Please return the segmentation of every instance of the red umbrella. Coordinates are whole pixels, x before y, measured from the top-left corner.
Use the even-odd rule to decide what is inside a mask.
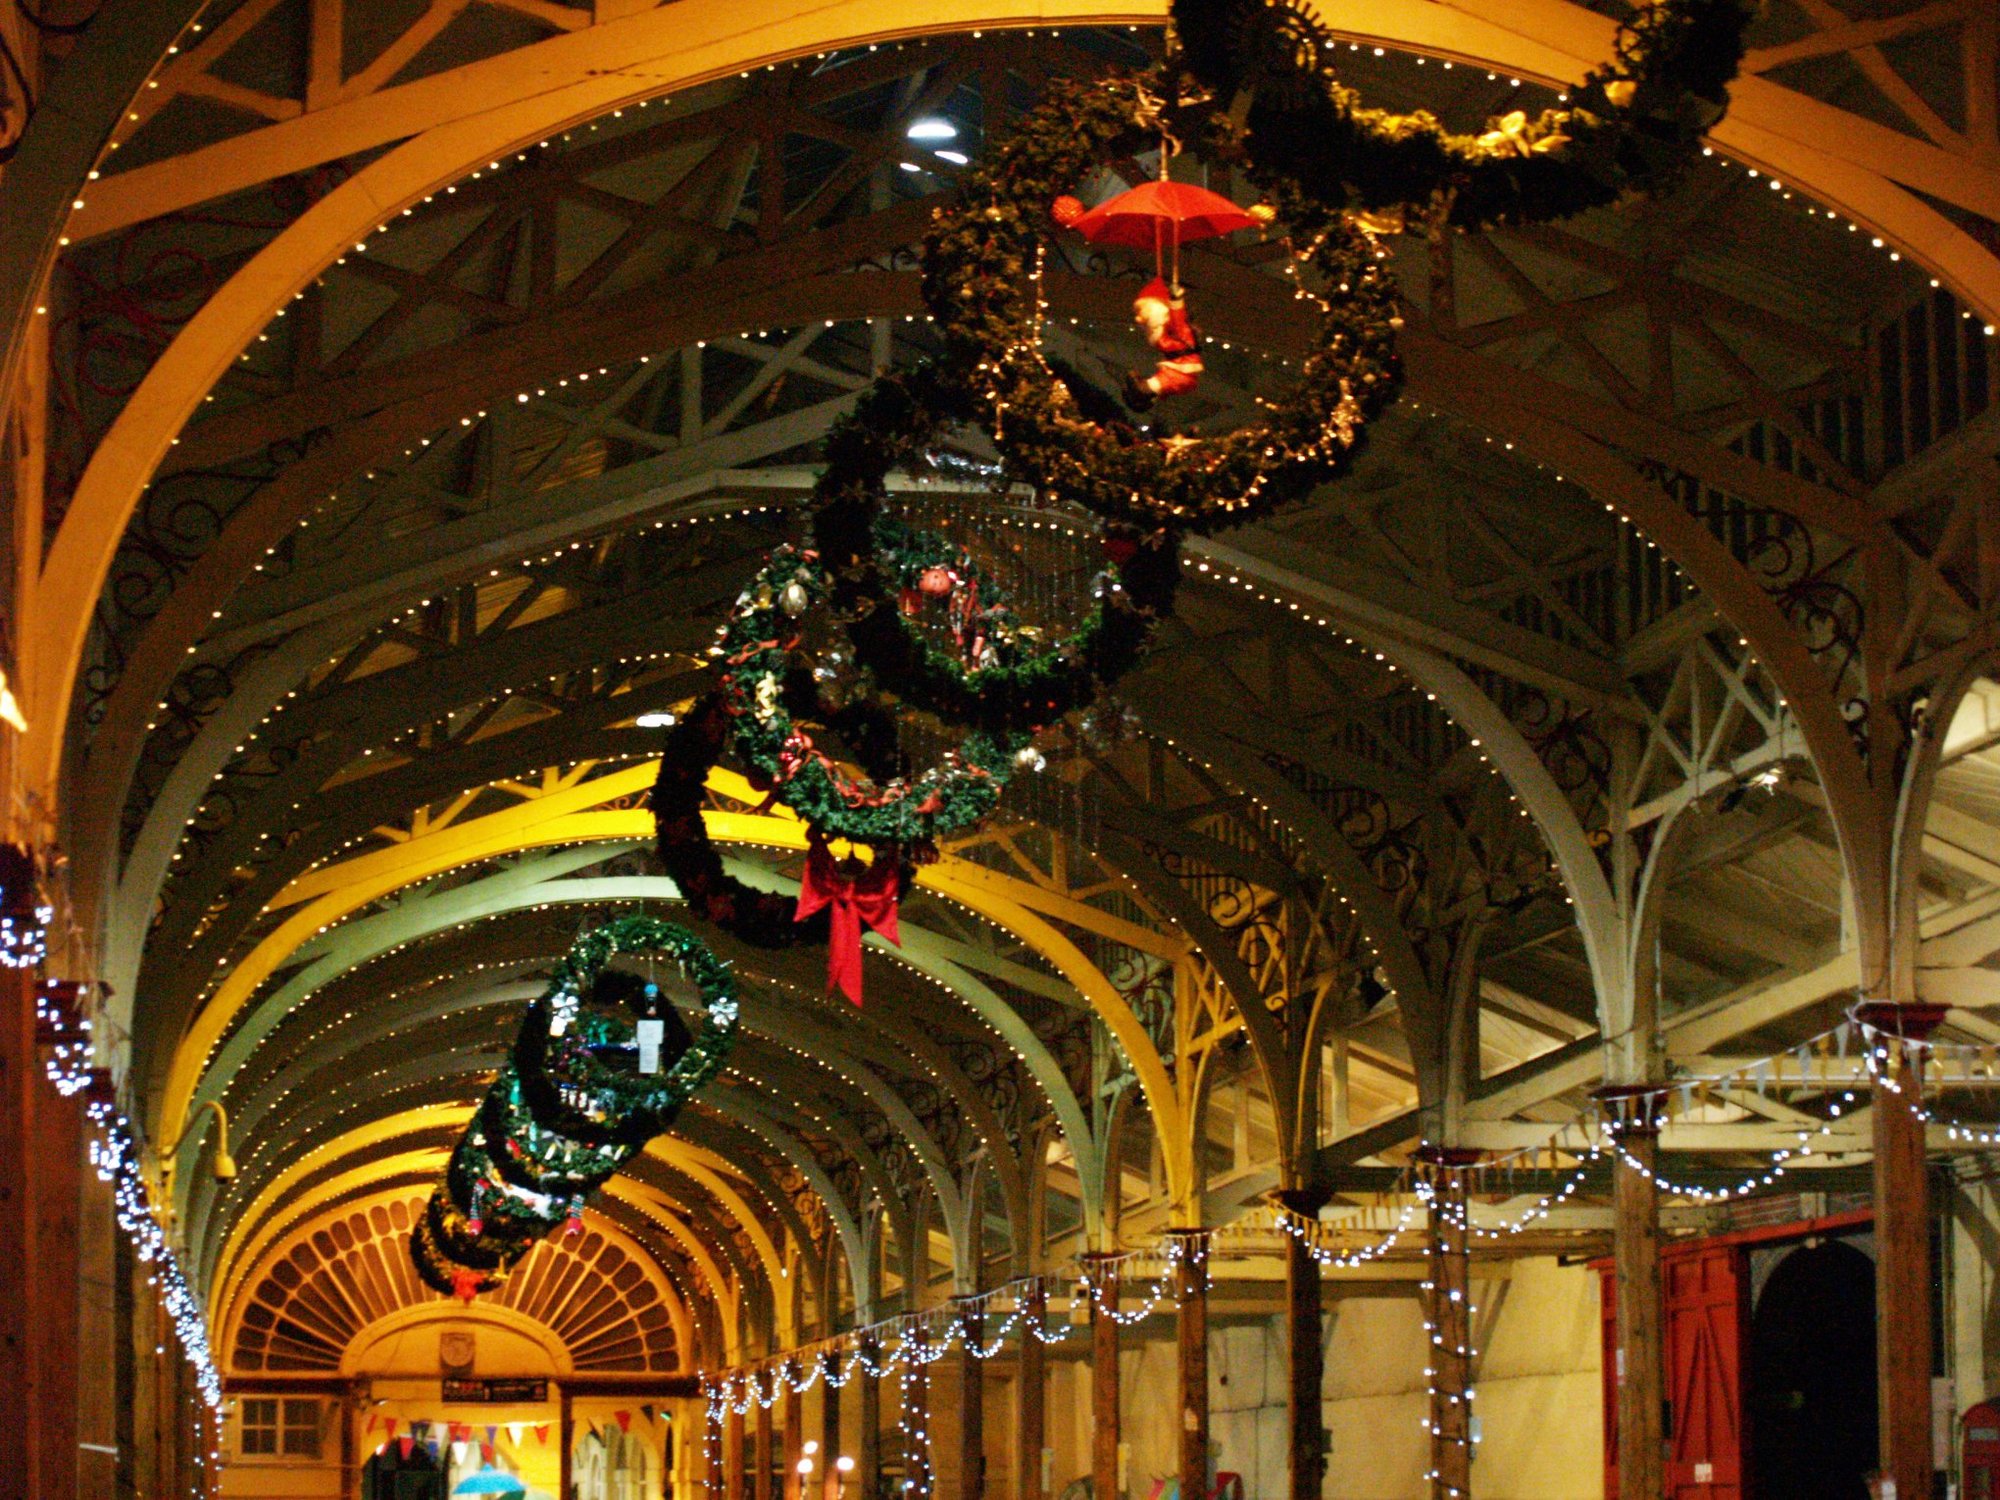
[[[1195,185],[1166,180],[1149,181],[1117,195],[1082,215],[1072,226],[1092,243],[1155,249],[1156,272],[1164,275],[1163,250],[1172,248],[1173,283],[1178,287],[1178,253],[1181,244],[1257,226],[1259,220],[1222,195]]]
[[[1258,220],[1226,197],[1196,185],[1171,181],[1149,181],[1117,195],[1084,214],[1071,226],[1093,243],[1142,248],[1195,241],[1257,226]]]

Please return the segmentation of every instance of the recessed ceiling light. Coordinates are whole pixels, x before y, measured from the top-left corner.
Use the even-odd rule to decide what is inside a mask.
[[[659,710],[641,714],[634,721],[637,727],[644,729],[655,729],[672,727],[677,721],[676,715],[671,711]]]
[[[964,153],[956,150],[940,149],[933,153],[937,158],[955,165],[963,166],[968,164],[970,158]]]
[[[923,142],[949,141],[957,139],[959,132],[957,126],[950,121],[940,117],[926,117],[911,124],[906,133],[909,140]]]

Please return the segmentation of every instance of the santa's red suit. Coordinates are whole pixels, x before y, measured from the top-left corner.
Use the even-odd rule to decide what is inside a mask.
[[[1128,398],[1139,398],[1139,403],[1150,404],[1150,399],[1184,393],[1198,386],[1204,368],[1200,349],[1200,335],[1188,319],[1184,301],[1162,278],[1156,277],[1140,290],[1133,303],[1135,321],[1142,326],[1148,343],[1162,356],[1149,377],[1130,376],[1127,383]]]

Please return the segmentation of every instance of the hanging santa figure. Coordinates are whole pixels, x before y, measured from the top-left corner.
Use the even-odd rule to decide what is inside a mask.
[[[1148,343],[1161,356],[1150,376],[1128,371],[1123,392],[1126,403],[1133,411],[1147,411],[1158,398],[1186,393],[1198,387],[1204,367],[1200,349],[1200,334],[1187,317],[1185,297],[1158,275],[1141,288],[1133,303],[1135,321],[1141,328]]]

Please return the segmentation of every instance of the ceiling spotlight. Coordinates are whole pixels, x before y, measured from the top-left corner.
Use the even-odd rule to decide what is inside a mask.
[[[969,157],[964,153],[956,150],[946,149],[938,149],[933,154],[939,159],[957,166],[966,166],[969,162]]]
[[[956,140],[959,134],[958,127],[948,119],[932,116],[917,120],[908,127],[906,134],[909,140],[921,142],[936,142]]]
[[[671,710],[656,710],[640,714],[635,720],[636,727],[643,729],[659,729],[673,727],[677,721],[676,715]]]

